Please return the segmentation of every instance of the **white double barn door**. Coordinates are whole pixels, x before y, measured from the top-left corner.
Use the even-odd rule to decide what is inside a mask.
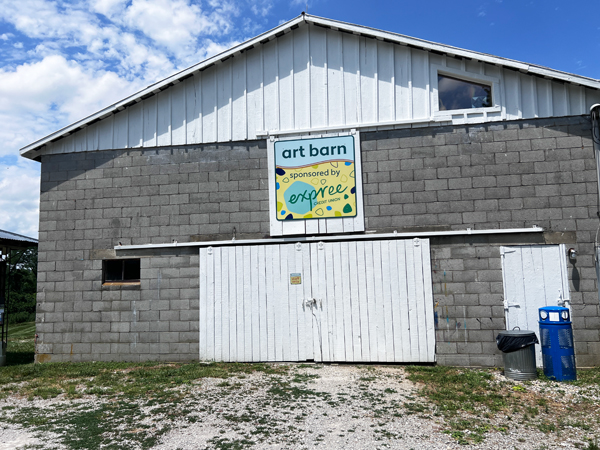
[[[228,246],[201,248],[200,253],[199,356],[201,360],[228,361],[307,361],[384,362],[435,362],[435,342],[429,240],[407,240],[353,241]]]

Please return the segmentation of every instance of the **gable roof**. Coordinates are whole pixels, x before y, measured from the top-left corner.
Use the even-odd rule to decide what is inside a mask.
[[[204,70],[224,62],[255,47],[273,40],[305,24],[309,24],[342,32],[439,54],[462,59],[478,61],[527,74],[600,91],[600,80],[593,79],[523,62],[428,41],[390,32],[310,15],[303,14],[239,45],[170,76],[87,117],[82,119],[22,148],[20,152],[23,157],[35,158],[43,146],[72,134],[157,94]]]
[[[3,247],[8,248],[12,248],[17,249],[22,248],[37,247],[38,244],[38,240],[4,230],[0,230],[0,249]]]

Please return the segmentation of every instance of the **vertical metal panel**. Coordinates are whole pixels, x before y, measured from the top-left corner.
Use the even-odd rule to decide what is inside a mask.
[[[553,115],[559,117],[568,115],[568,102],[566,86],[564,84],[552,81],[551,85],[552,87],[551,94],[552,92],[553,110]]]
[[[427,53],[422,51],[411,49],[411,68],[413,108],[412,118],[419,119],[425,118],[429,116],[429,107],[430,103],[429,98],[429,77],[430,69],[428,63]]]
[[[114,119],[114,148],[128,148],[128,110],[126,110],[115,114]]]
[[[217,142],[217,91],[218,87],[217,82],[218,80],[216,66],[213,66],[203,72],[202,76],[201,91],[202,130],[202,142]]]
[[[377,62],[378,66],[377,70],[378,74],[377,78],[378,82],[378,121],[391,121],[395,120],[395,76],[394,45],[382,42],[377,42]]]
[[[88,151],[93,151],[98,150],[99,145],[98,142],[98,132],[99,122],[86,127],[84,130],[86,133],[87,140],[86,149]]]
[[[293,38],[293,54],[294,58],[293,75],[293,85],[294,89],[293,106],[294,129],[306,129],[310,127],[310,51],[308,27],[302,27],[291,34]]]
[[[174,145],[184,145],[186,142],[186,95],[185,86],[183,83],[179,83],[170,89],[171,96],[171,143]]]
[[[327,30],[327,109],[327,121],[328,125],[341,125],[345,123],[344,105],[344,77],[342,36],[339,32],[332,30]]]
[[[263,97],[264,105],[264,128],[270,130],[275,129],[279,129],[279,82],[278,51],[278,40],[274,40],[263,45],[263,79],[264,93]]]
[[[217,80],[217,127],[216,125],[217,139],[220,142],[225,142],[231,140],[232,132],[231,133],[232,99],[232,60],[231,58],[217,66],[216,74]]]
[[[262,62],[263,46],[261,46],[243,54],[247,61],[246,69],[247,83],[247,111],[246,115],[247,127],[247,133],[248,139],[255,139],[257,130],[264,130],[263,113],[263,66]]]
[[[294,49],[293,34],[289,33],[276,40],[278,49],[277,54],[278,58],[276,67],[278,68],[278,94],[274,99],[276,103],[272,106],[277,117],[274,123],[279,129],[294,129]]]
[[[167,146],[171,144],[171,126],[172,122],[171,109],[171,89],[160,92],[157,96],[157,146]]]
[[[157,145],[156,137],[157,133],[157,96],[155,95],[142,102],[143,106],[143,147],[152,147]]]
[[[128,145],[130,148],[134,148],[143,146],[143,108],[144,104],[141,102],[135,105],[131,106],[128,110],[129,117],[128,118]]]
[[[113,149],[113,140],[114,132],[113,128],[114,120],[114,115],[111,116],[104,120],[98,123],[98,140],[99,138],[98,146],[100,150]]]
[[[521,94],[520,104],[522,105],[522,118],[532,118],[537,117],[537,97],[536,80],[535,78],[524,74],[520,74],[519,77],[520,78]]]
[[[584,90],[582,86],[568,85],[567,87],[569,102],[569,115],[575,115],[584,114],[588,112],[585,108],[584,96]]]
[[[360,105],[360,81],[359,58],[359,39],[357,35],[343,34],[342,42],[343,62],[344,105],[345,123],[348,124],[359,123],[361,118]]]
[[[310,85],[311,89],[310,96],[310,126],[315,128],[327,126],[327,37],[326,30],[318,27],[312,27],[309,29],[310,49]]]
[[[511,70],[505,69],[503,71],[504,84],[503,89],[505,93],[504,98],[505,103],[504,107],[506,111],[506,120],[520,119],[522,115],[520,96],[520,91],[519,74]]]
[[[201,143],[202,141],[202,97],[201,93],[202,77],[202,73],[199,73],[185,80],[186,100],[186,144]]]
[[[537,103],[537,109],[539,117],[549,117],[553,114],[550,81],[543,79],[536,79]]]
[[[361,37],[359,40],[360,73],[361,89],[361,121],[369,123],[377,122],[377,114],[378,110],[377,101],[378,97],[377,92],[377,41],[372,39]]]
[[[395,46],[395,64],[396,100],[396,120],[409,119],[412,117],[412,83],[411,74],[410,51],[407,47],[401,46]]]
[[[232,64],[232,94],[233,98],[232,103],[232,139],[235,141],[243,140],[247,138],[246,116],[247,112],[246,92],[246,81],[247,77],[246,72],[246,56],[244,55],[233,59]]]

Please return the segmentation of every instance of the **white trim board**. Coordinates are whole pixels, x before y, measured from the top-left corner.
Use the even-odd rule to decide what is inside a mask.
[[[199,247],[220,246],[228,245],[233,246],[255,244],[274,244],[296,242],[333,241],[352,240],[368,240],[398,238],[399,239],[450,236],[486,235],[503,234],[542,233],[544,228],[536,227],[530,228],[504,229],[496,229],[474,230],[470,229],[462,230],[444,231],[393,233],[381,233],[351,234],[331,236],[301,236],[263,239],[231,240],[193,242],[156,244],[126,245],[114,246],[115,250],[137,250],[161,248]]]

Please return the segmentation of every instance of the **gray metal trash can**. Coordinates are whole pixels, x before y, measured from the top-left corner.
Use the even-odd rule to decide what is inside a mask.
[[[535,332],[528,330],[507,330],[499,333],[496,339],[498,348],[503,352],[504,370],[504,375],[509,378],[522,381],[536,379],[537,375],[535,351],[535,344],[539,343]]]

